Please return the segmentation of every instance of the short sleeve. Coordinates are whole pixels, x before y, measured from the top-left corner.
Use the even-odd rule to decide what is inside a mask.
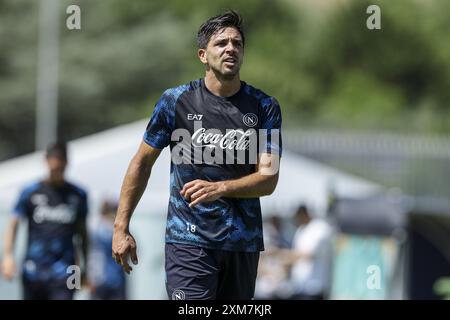
[[[89,210],[88,201],[88,197],[86,192],[83,192],[81,196],[80,208],[79,209],[80,217],[81,217],[85,218],[87,215]]]
[[[281,158],[282,150],[282,142],[281,127],[282,121],[281,110],[278,101],[272,97],[268,97],[261,101],[262,108],[261,123],[261,127],[265,135],[265,145],[263,145],[264,149],[259,152],[264,153],[278,154]]]
[[[27,190],[23,190],[25,191],[22,191],[14,207],[12,212],[13,216],[20,218],[25,218],[27,215],[29,211],[29,198],[30,194]]]
[[[172,132],[175,125],[175,107],[177,96],[173,94],[172,90],[165,91],[156,104],[152,115],[144,134],[144,141],[153,148],[162,149],[169,145]]]

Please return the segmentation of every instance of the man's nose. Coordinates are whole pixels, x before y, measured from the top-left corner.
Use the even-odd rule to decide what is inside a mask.
[[[227,53],[230,52],[236,52],[237,48],[231,41],[229,42],[228,43],[226,47],[226,51]]]

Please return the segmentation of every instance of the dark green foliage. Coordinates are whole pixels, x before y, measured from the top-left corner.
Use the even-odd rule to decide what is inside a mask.
[[[203,76],[203,68],[197,58],[195,38],[199,25],[209,17],[227,9],[237,9],[245,18],[246,50],[242,76],[244,80],[277,97],[283,107],[285,127],[309,126],[365,130],[386,130],[448,133],[450,129],[449,105],[450,97],[450,1],[436,0],[423,3],[411,0],[374,2],[382,9],[382,30],[371,31],[366,28],[366,7],[374,1],[354,0],[327,7],[318,7],[314,1],[301,2],[288,0],[207,1],[189,0],[150,1],[146,0],[83,0],[71,1],[63,0],[60,5],[59,134],[63,139],[72,139],[114,126],[150,116],[155,102],[164,89]],[[39,1],[25,0],[0,0],[0,160],[34,150],[34,134]],[[66,8],[70,3],[81,6],[82,31],[70,31],[65,28]]]

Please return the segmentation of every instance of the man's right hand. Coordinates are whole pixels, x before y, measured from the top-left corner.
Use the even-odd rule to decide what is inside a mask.
[[[135,266],[138,262],[136,251],[136,245],[135,240],[129,232],[128,226],[133,212],[146,188],[150,175],[152,167],[161,152],[159,149],[153,148],[144,141],[142,141],[136,154],[131,161],[127,170],[122,186],[120,194],[119,205],[114,224],[114,233],[112,243],[112,255],[116,262],[122,265],[125,272],[129,274],[132,269],[128,262],[130,257]]]
[[[124,231],[115,229],[113,236],[112,245],[112,256],[116,262],[122,265],[124,271],[128,274],[132,271],[132,267],[128,263],[130,258],[134,265],[138,265],[138,260],[136,250],[136,243],[133,237],[128,231]]]
[[[0,269],[1,273],[6,280],[11,280],[16,274],[16,266],[14,258],[12,255],[5,255],[2,260],[1,263],[1,267]]]

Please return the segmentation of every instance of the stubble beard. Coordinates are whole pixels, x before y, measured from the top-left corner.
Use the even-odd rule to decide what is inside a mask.
[[[218,68],[212,67],[210,67],[212,71],[213,71],[217,78],[222,80],[229,81],[233,80],[239,73],[240,69],[240,65],[235,68],[226,70]]]

